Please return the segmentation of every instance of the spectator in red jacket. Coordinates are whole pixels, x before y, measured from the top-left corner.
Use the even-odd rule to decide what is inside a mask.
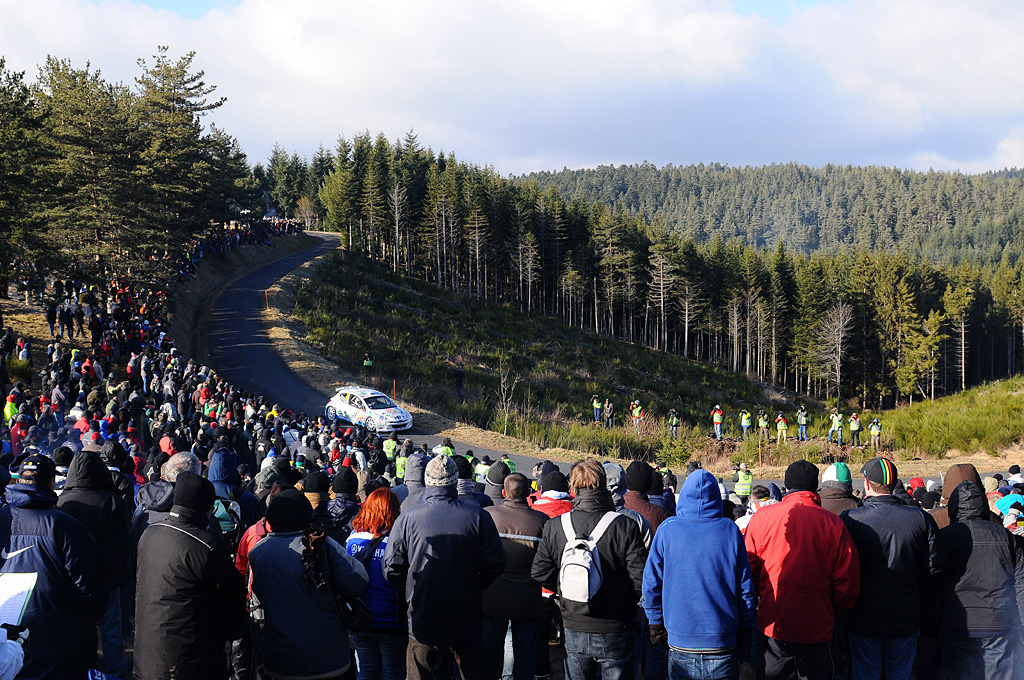
[[[859,595],[860,575],[859,556],[849,533],[839,516],[821,508],[817,493],[818,468],[804,459],[789,465],[785,475],[785,483],[790,492],[779,503],[764,507],[750,518],[745,537],[753,582],[759,598],[758,625],[765,636],[763,657],[766,680],[832,680],[833,666],[829,643],[833,636],[836,615],[852,609]]]

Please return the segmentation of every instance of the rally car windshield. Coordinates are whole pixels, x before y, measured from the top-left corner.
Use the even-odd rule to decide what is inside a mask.
[[[365,397],[364,400],[367,408],[375,410],[394,408],[395,404],[388,397],[381,395],[379,396]]]

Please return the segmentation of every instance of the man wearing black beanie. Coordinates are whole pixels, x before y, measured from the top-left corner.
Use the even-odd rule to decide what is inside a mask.
[[[652,534],[656,531],[659,525],[670,516],[665,509],[650,503],[647,496],[652,484],[655,471],[648,463],[641,461],[633,461],[629,466],[626,472],[626,492],[624,496],[624,504],[625,508],[639,513],[650,525]]]
[[[166,521],[150,526],[142,536],[138,551],[134,677],[140,680],[155,680],[169,677],[172,670],[182,677],[207,677],[211,668],[225,668],[225,641],[239,638],[245,623],[245,586],[221,539],[206,531],[216,495],[213,483],[191,472],[183,470],[175,479],[174,504]]]
[[[860,565],[858,553],[848,530],[838,516],[822,508],[817,491],[818,467],[805,460],[798,460],[790,465],[785,474],[785,483],[789,491],[779,503],[763,507],[751,516],[745,535],[746,548],[750,562],[752,582],[759,595],[758,625],[766,638],[763,647],[765,678],[806,678],[810,680],[833,678],[833,669],[830,648],[836,616],[852,609],[860,592]]]

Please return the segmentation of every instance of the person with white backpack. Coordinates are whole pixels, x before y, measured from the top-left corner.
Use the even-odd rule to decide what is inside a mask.
[[[565,631],[566,677],[570,680],[582,680],[593,677],[599,667],[602,680],[633,680],[637,632],[635,607],[641,596],[644,569],[648,552],[640,527],[634,519],[617,512],[607,485],[605,471],[599,462],[589,460],[575,464],[570,474],[570,490],[575,495],[573,510],[545,524],[542,540],[532,566],[532,578],[558,594]]]

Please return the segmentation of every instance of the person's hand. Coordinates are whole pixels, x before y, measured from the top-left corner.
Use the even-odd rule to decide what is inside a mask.
[[[655,624],[649,624],[650,638],[651,644],[657,646],[667,644],[668,635],[664,625],[662,624]]]
[[[0,628],[4,629],[7,634],[7,639],[18,642],[23,648],[29,639],[29,631],[27,627],[10,624],[0,624]]]

